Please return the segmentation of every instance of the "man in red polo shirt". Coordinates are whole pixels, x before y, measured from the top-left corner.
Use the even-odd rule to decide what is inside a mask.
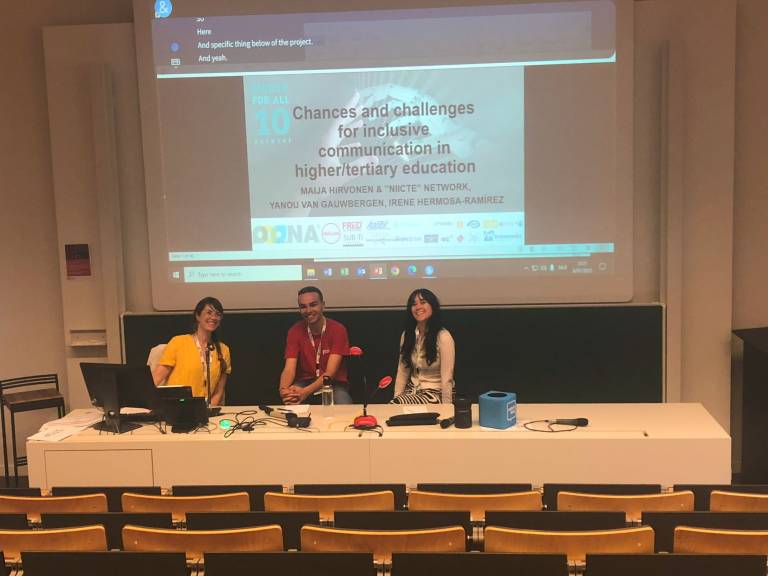
[[[324,302],[322,292],[314,286],[307,286],[298,291],[298,304],[302,320],[293,325],[288,331],[284,356],[285,364],[280,379],[279,392],[284,404],[294,404],[303,403],[318,404],[322,401],[320,394],[324,377],[330,377],[333,382],[335,404],[351,404],[352,400],[349,393],[347,374],[343,359],[349,352],[349,341],[346,328],[340,323],[324,316]]]

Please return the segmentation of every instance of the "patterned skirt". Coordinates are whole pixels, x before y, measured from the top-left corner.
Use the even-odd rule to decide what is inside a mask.
[[[403,393],[393,398],[391,403],[398,404],[438,404],[442,402],[440,389],[416,389],[413,383],[409,380],[406,385]]]

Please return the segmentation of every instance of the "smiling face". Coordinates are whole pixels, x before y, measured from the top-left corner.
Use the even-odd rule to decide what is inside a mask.
[[[422,324],[426,322],[432,315],[433,311],[431,304],[423,297],[421,293],[416,293],[411,304],[411,312],[417,323]]]
[[[302,317],[310,327],[321,325],[323,317],[324,304],[319,294],[315,292],[306,292],[298,296],[298,301],[299,311]]]
[[[195,315],[198,325],[198,326],[209,332],[215,331],[220,325],[223,314],[217,310],[210,304],[206,304],[200,312]]]

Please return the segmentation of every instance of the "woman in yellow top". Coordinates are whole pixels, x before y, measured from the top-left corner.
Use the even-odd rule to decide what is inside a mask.
[[[194,312],[194,324],[192,333],[173,337],[165,348],[159,363],[153,371],[153,378],[156,384],[191,386],[193,396],[207,397],[208,393],[207,377],[210,373],[211,405],[219,405],[223,399],[227,377],[231,370],[230,352],[228,346],[220,342],[217,334],[223,315],[223,307],[218,299],[211,297],[205,297],[197,305]]]

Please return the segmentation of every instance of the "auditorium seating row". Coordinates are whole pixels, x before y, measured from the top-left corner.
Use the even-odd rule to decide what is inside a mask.
[[[233,492],[248,492],[252,510],[264,510],[263,495],[267,492],[290,492],[298,494],[339,494],[390,490],[394,494],[396,510],[407,509],[408,490],[405,484],[389,483],[385,484],[297,484],[291,487],[285,487],[279,484],[241,485],[177,485],[165,489],[158,486],[101,487],[85,486],[54,487],[48,492],[43,493],[39,488],[0,488],[0,495],[25,496],[39,496],[43,495],[66,496],[100,492],[106,494],[109,511],[121,511],[121,495],[125,492],[145,494],[161,494],[179,496],[192,496]],[[768,494],[768,484],[680,484],[662,488],[661,484],[595,484],[547,483],[540,487],[522,483],[484,483],[480,484],[430,483],[420,483],[414,488],[418,491],[465,494],[485,494],[522,492],[535,490],[541,492],[543,509],[558,510],[557,497],[563,491],[625,495],[632,495],[690,491],[694,494],[694,510],[701,511],[710,510],[710,495],[712,491],[723,491],[743,493]]]
[[[299,556],[309,552],[366,552],[379,564],[389,565],[394,554],[406,552],[461,553],[470,550],[498,553],[559,553],[573,566],[582,565],[590,553],[626,553],[681,552],[738,553],[762,556],[763,575],[768,544],[768,496],[760,486],[698,486],[694,489],[708,498],[711,511],[694,511],[694,490],[642,492],[643,487],[623,485],[551,485],[557,510],[544,510],[543,491],[517,485],[512,493],[509,485],[421,485],[407,495],[408,510],[398,509],[396,493],[405,494],[405,485],[363,485],[295,485],[292,494],[270,489],[274,486],[173,487],[171,495],[161,495],[159,488],[141,490],[155,494],[143,494],[126,487],[53,489],[52,496],[29,496],[19,491],[0,491],[0,546],[8,563],[17,564],[25,553],[42,550],[184,552],[188,563],[199,565],[205,553],[300,550]],[[85,493],[60,497],[62,491]]]
[[[23,568],[7,567],[5,574],[12,576],[28,576],[58,576],[74,574],[108,574],[112,576],[203,576],[213,576],[291,574],[311,574],[315,576],[376,576],[380,574],[370,553],[252,552],[205,553],[204,564],[189,566],[182,552],[22,552]],[[700,576],[766,576],[766,556],[713,554],[701,555],[673,554],[588,554],[585,570],[570,571],[564,555],[552,554],[464,553],[393,553],[391,566],[385,573],[389,576],[422,576],[433,573],[443,576],[568,576],[576,573],[580,576],[665,576],[695,575]]]

